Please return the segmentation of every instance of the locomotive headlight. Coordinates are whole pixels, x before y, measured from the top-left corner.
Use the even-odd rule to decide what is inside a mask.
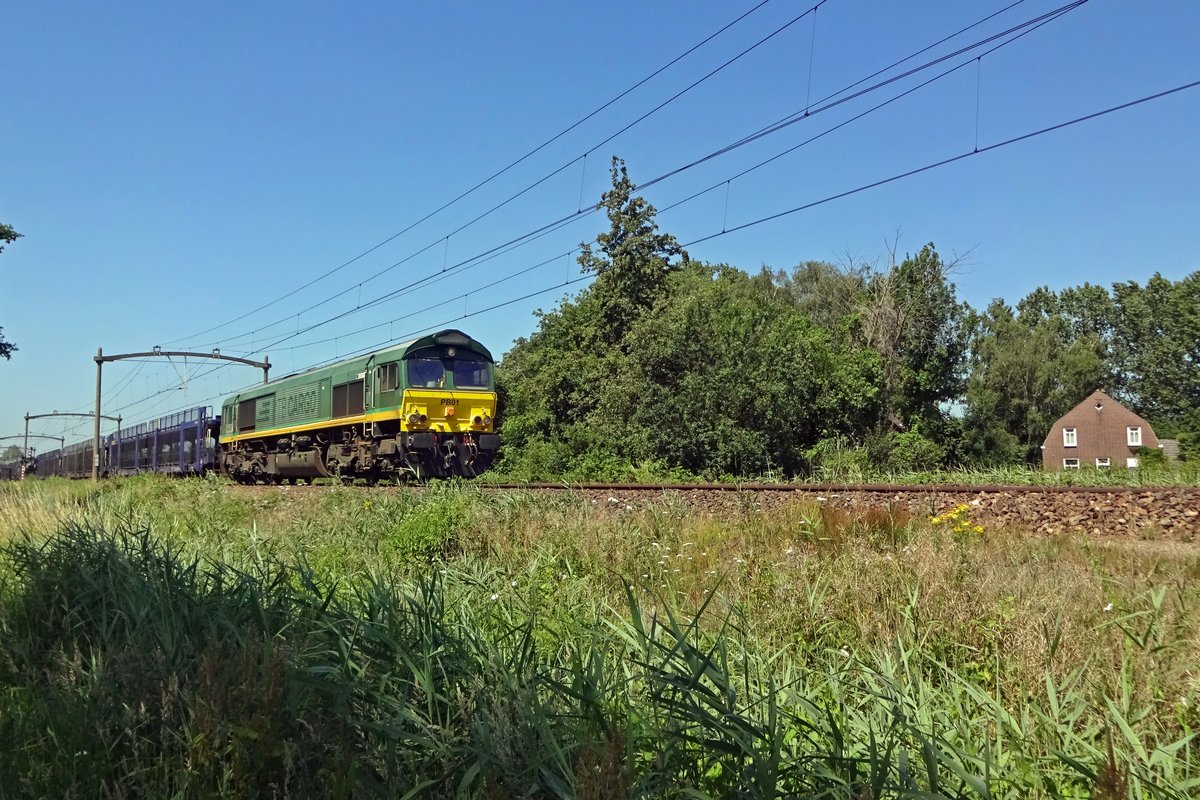
[[[482,423],[484,427],[491,426],[493,421],[491,416],[487,414],[484,414]]]
[[[408,415],[408,423],[411,425],[418,425],[421,421],[421,415],[415,412]]]
[[[483,426],[483,418],[478,415],[474,416],[472,421],[475,426]]]

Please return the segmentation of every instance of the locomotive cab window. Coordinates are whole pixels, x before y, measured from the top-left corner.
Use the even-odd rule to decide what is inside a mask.
[[[455,389],[487,389],[491,388],[489,363],[481,359],[467,357],[469,358],[458,358],[453,361],[453,376]]]
[[[399,372],[397,363],[392,363],[379,366],[376,371],[376,386],[378,392],[387,392],[394,391],[399,386]]]
[[[438,358],[422,357],[424,358],[410,358],[407,362],[407,371],[408,385],[413,388],[442,388],[445,384],[445,370],[442,360]]]

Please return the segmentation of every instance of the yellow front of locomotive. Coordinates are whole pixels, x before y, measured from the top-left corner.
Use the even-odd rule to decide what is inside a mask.
[[[403,394],[401,431],[420,431],[424,430],[450,434],[483,433],[493,433],[497,402],[497,396],[494,391],[427,389],[406,389]]]
[[[402,359],[403,391],[400,406],[401,438],[409,455],[422,463],[425,471],[434,474],[476,474],[489,466],[499,447],[500,439],[495,430],[497,403],[494,378],[494,363],[488,350],[457,331],[441,333],[422,342],[422,346],[407,351]]]

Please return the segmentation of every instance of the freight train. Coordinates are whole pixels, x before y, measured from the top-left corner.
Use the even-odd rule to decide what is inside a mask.
[[[448,329],[399,345],[270,382],[227,398],[218,417],[200,406],[102,437],[100,472],[104,477],[148,472],[194,476],[217,470],[242,483],[280,483],[331,477],[343,482],[478,475],[490,466],[501,444],[495,426],[497,407],[493,358],[487,348],[461,331]],[[91,477],[94,445],[89,440],[0,467],[0,477],[41,476]]]

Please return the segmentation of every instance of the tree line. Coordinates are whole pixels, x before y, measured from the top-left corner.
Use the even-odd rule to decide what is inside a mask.
[[[1107,288],[1087,283],[1057,292],[1042,287],[1012,306],[999,299],[980,312],[958,299],[949,262],[931,244],[886,266],[805,261],[790,271],[747,272],[730,265],[693,261],[674,237],[657,229],[654,207],[635,193],[624,163],[614,158],[611,187],[597,205],[607,213],[609,228],[583,247],[578,264],[596,279],[584,291],[539,314],[536,331],[518,340],[497,369],[505,444],[504,469],[531,477],[619,474],[638,464],[711,477],[774,474],[791,477],[847,464],[889,471],[1040,463],[1040,445],[1053,421],[1099,387],[1149,420],[1160,437],[1178,437],[1194,458],[1200,441],[1200,271],[1176,282],[1157,274],[1144,285],[1129,280]]]

